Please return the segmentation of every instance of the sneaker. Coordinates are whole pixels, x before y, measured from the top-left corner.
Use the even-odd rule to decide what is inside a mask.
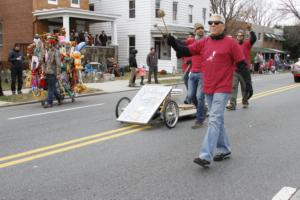
[[[248,108],[249,104],[243,104],[243,108],[246,108],[244,109]]]
[[[22,91],[21,90],[16,93],[21,94],[22,94]]]
[[[195,158],[193,162],[205,168],[207,168],[210,164],[210,162],[204,159],[199,158]]]
[[[193,124],[192,129],[195,129],[203,127],[203,122],[196,121],[194,125]]]
[[[160,82],[155,82],[155,84],[160,84]]]
[[[14,91],[12,91],[12,95],[15,95],[17,93]]]
[[[53,104],[45,103],[44,106],[44,108],[50,108],[54,105]]]
[[[236,110],[236,107],[232,104],[230,104],[226,106],[226,110],[227,109],[231,111]]]
[[[213,159],[215,161],[222,161],[226,159],[230,158],[231,152],[227,153],[223,153],[215,155]]]
[[[58,101],[58,105],[62,105],[62,101],[59,97],[57,100]]]

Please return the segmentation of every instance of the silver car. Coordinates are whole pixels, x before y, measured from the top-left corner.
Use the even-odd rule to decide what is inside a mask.
[[[291,70],[292,73],[294,77],[294,81],[296,82],[300,82],[300,59],[299,61],[292,65]]]

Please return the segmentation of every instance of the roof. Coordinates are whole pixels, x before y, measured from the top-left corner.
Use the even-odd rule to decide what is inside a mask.
[[[70,17],[84,19],[107,22],[111,21],[115,21],[120,15],[108,14],[103,13],[99,13],[94,11],[85,10],[77,8],[54,8],[56,9],[51,9],[35,10],[33,13],[33,15],[37,17],[39,20],[44,19],[59,18],[64,16],[65,15],[69,16]]]
[[[283,36],[274,34],[272,33],[264,33],[265,37],[266,37],[270,39],[274,39],[280,41],[285,41],[285,38]]]
[[[258,47],[254,47],[251,49],[255,52],[271,53],[275,53],[273,54],[278,53],[286,54],[289,52],[285,51],[276,49],[268,48]]]

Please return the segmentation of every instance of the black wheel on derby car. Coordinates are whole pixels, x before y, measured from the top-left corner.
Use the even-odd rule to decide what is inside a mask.
[[[117,103],[116,105],[115,112],[116,118],[118,118],[128,105],[130,102],[131,101],[130,98],[126,97],[122,97]]]

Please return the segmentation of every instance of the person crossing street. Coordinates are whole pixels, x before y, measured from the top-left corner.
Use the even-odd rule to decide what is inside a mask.
[[[203,90],[210,111],[208,126],[206,134],[200,150],[199,156],[193,162],[203,167],[208,167],[212,161],[221,161],[231,156],[231,149],[228,136],[224,124],[224,113],[227,102],[232,89],[232,85],[233,75],[237,67],[239,72],[243,77],[246,83],[245,93],[245,97],[251,98],[253,91],[250,72],[247,67],[247,63],[243,54],[235,40],[224,33],[225,27],[225,20],[219,15],[212,15],[208,23],[211,35],[189,46],[178,43],[172,35],[166,35],[168,44],[175,50],[178,58],[185,56],[198,55],[202,55],[203,64],[204,68],[203,73]],[[215,149],[217,149],[217,153],[215,155]]]

